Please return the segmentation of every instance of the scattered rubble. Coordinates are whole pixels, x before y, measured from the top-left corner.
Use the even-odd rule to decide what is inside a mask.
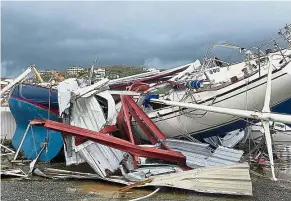
[[[291,123],[291,116],[270,112],[271,84],[273,69],[277,72],[285,70],[289,74],[291,57],[288,49],[283,52],[279,49],[276,54],[264,54],[262,63],[267,69],[255,71],[256,65],[250,65],[250,62],[261,62],[260,57],[249,58],[249,69],[246,69],[244,63],[240,63],[242,72],[233,77],[215,77],[212,72],[219,72],[223,64],[217,57],[207,60],[201,64],[198,60],[190,64],[155,74],[154,72],[113,80],[104,79],[95,83],[84,80],[72,78],[63,81],[57,86],[58,102],[55,102],[54,119],[50,119],[51,105],[51,87],[49,91],[49,98],[48,107],[48,118],[43,118],[38,114],[38,118],[30,120],[15,151],[1,143],[1,157],[8,159],[11,163],[16,161],[23,150],[23,144],[28,137],[33,143],[35,152],[27,173],[11,164],[1,167],[1,176],[12,176],[24,178],[29,178],[36,175],[50,179],[89,179],[98,180],[127,185],[119,190],[125,192],[132,188],[150,186],[159,187],[149,195],[134,200],[145,199],[159,191],[163,186],[197,192],[217,194],[242,195],[248,196],[253,195],[252,183],[250,175],[250,166],[253,162],[259,167],[270,168],[273,180],[278,180],[275,171],[276,162],[280,161],[287,165],[279,168],[289,168],[290,158],[290,127],[282,123]],[[204,94],[209,88],[199,89],[204,85],[219,90],[257,74],[264,73],[266,80],[266,86],[264,106],[262,111],[250,111],[241,109],[225,108],[200,103],[201,98],[209,98]],[[262,122],[255,124],[250,122],[248,127],[214,135],[197,140],[194,135],[177,133],[166,125],[177,121],[185,121],[190,119],[189,115],[200,116],[205,119],[193,125],[202,127],[202,121],[211,119],[218,128],[226,114],[246,118],[254,119]],[[89,165],[95,173],[64,170],[49,167],[39,168],[37,164],[43,153],[49,153],[55,136],[49,131],[56,131],[55,135],[63,136],[54,152],[63,145],[66,165],[71,166],[85,163]],[[32,70],[36,71],[35,66],[31,66],[12,83],[1,91],[3,95],[16,84],[22,81]],[[31,128],[43,128],[47,135],[43,136],[45,141],[36,141],[33,134],[28,133]],[[156,120],[162,116],[162,110],[167,115],[174,115],[172,122],[166,122],[163,118],[158,124]],[[194,94],[195,103],[187,101],[184,95],[190,91]],[[176,97],[177,88],[183,88],[183,101]],[[152,81],[168,76],[172,76],[164,82]],[[195,112],[186,115],[185,111],[190,109]],[[204,76],[208,78],[207,82],[198,79]],[[184,127],[193,128],[190,122]],[[280,63],[272,58],[278,56]],[[241,148],[248,143],[248,149]],[[173,96],[172,100],[168,100],[167,96]],[[275,150],[273,154],[272,137]],[[32,149],[27,142],[26,148]],[[185,139],[173,139],[178,136]],[[201,97],[194,92],[205,95]],[[270,127],[270,120],[279,122],[273,122]],[[215,116],[218,112],[222,116]],[[204,126],[207,131],[209,125]],[[241,52],[246,51],[240,47]]]

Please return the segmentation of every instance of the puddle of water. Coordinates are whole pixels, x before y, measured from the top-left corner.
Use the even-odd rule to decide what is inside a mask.
[[[75,186],[76,188],[76,192],[80,193],[91,194],[95,194],[104,198],[117,199],[131,199],[144,196],[149,194],[155,189],[153,188],[135,188],[125,192],[118,191],[124,186],[111,183],[107,183],[96,181],[77,181]],[[161,191],[156,194],[157,195],[161,196],[165,199],[168,198],[172,200],[182,199],[183,200],[189,196],[187,193],[180,191],[175,192],[171,191],[172,192],[166,191],[167,192]]]
[[[87,194],[94,194],[103,198],[113,200],[127,200],[136,198],[144,196],[149,194],[154,191],[155,188],[134,188],[129,191],[125,192],[121,192],[118,190],[124,186],[111,183],[107,183],[96,181],[76,181],[75,186],[76,190],[75,192]],[[206,201],[234,201],[251,200],[251,197],[245,196],[220,195],[196,193],[184,190],[175,189],[169,188],[162,188],[160,191],[151,197],[150,196],[150,200],[185,200]]]

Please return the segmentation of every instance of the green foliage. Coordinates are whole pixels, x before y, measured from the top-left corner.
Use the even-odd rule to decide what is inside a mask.
[[[89,74],[88,71],[82,70],[84,71],[79,72],[77,76],[77,78],[83,78],[88,77]]]
[[[144,72],[142,67],[126,66],[107,66],[103,68],[107,69],[106,70],[106,76],[115,75],[119,75],[120,78],[123,77],[129,76],[142,73]]]
[[[119,78],[133,75],[137,74],[144,73],[143,68],[134,66],[114,65],[116,66],[104,66],[99,68],[105,68],[106,72],[105,78],[106,77],[108,77],[110,79],[114,79],[118,78],[116,77],[118,74]],[[71,78],[88,78],[89,74],[88,70],[84,70],[76,75],[74,74],[70,74],[65,71],[57,71],[58,74],[66,79]],[[54,78],[53,74],[49,72],[47,73],[43,73],[41,76],[45,82],[48,82],[52,76]],[[34,82],[38,82],[37,81],[34,75],[31,80]]]

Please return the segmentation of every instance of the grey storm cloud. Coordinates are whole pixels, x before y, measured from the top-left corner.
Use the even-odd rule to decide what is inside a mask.
[[[2,2],[1,9],[1,56],[2,76],[17,75],[30,64],[35,63],[39,69],[53,68],[63,70],[72,64],[77,65],[90,66],[93,60],[98,56],[100,65],[142,65],[162,68],[171,67],[193,61],[203,56],[208,45],[213,42],[228,42],[243,46],[247,46],[254,42],[277,32],[286,22],[290,23],[291,9],[291,2],[80,2],[54,2]]]

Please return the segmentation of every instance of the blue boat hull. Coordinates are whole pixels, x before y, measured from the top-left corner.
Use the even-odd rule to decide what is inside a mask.
[[[13,137],[12,142],[13,146],[16,150],[19,146],[29,122],[34,119],[48,119],[48,115],[49,119],[56,121],[58,117],[57,108],[55,104],[56,94],[51,92],[51,96],[52,104],[51,110],[49,116],[47,107],[48,103],[48,97],[42,97],[38,94],[49,94],[48,89],[43,88],[35,86],[25,85],[20,86],[22,87],[17,86],[13,91],[11,96],[9,100],[9,106],[12,113],[15,119],[16,125],[16,130]],[[53,131],[47,129],[42,127],[32,126],[28,131],[28,132],[21,147],[21,150],[24,154],[27,159],[35,159],[42,147],[46,141],[48,143],[46,148],[41,154],[39,160],[44,162],[52,160],[60,151],[63,145],[63,139],[61,133]]]

